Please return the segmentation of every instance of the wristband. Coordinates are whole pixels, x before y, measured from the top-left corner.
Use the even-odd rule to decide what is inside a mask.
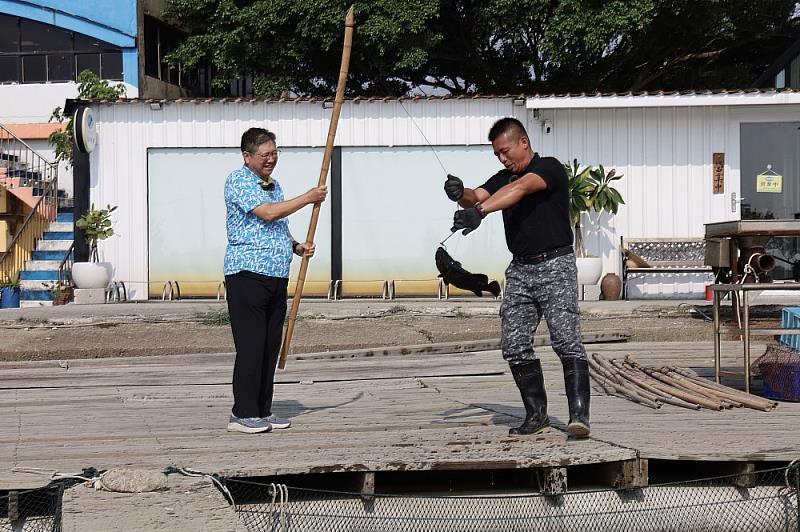
[[[482,219],[486,217],[487,213],[485,213],[482,206],[480,202],[475,202],[474,207]]]
[[[299,253],[297,251],[297,246],[301,244],[297,241],[292,241],[292,252],[295,254],[299,255]]]

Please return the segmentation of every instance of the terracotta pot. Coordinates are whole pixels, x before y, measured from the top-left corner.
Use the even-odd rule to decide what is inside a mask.
[[[620,277],[614,273],[607,273],[603,278],[600,285],[600,289],[602,297],[605,300],[611,301],[618,300],[620,296],[622,285]]]

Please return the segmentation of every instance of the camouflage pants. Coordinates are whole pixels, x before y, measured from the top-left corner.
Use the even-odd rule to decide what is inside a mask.
[[[537,264],[522,264],[513,260],[506,271],[506,286],[500,310],[502,321],[502,335],[501,346],[503,357],[511,366],[536,359],[533,348],[533,337],[542,317],[546,320],[550,333],[552,347],[561,360],[566,357],[585,358],[586,354],[581,339],[580,319],[577,292],[577,271],[574,254],[569,254]]]

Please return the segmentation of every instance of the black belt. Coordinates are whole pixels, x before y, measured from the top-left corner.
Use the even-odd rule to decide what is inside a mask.
[[[522,264],[536,264],[544,262],[554,258],[566,255],[573,253],[573,247],[571,246],[565,246],[547,251],[537,255],[514,255],[513,260]]]

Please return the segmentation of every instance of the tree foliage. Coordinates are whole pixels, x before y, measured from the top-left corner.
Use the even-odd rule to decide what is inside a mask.
[[[356,4],[356,29],[348,88],[349,94],[386,95],[435,90],[454,94],[487,93],[581,92],[736,87],[749,86],[780,52],[796,39],[800,25],[794,0],[481,0],[374,0]],[[214,73],[213,85],[221,90],[236,79],[252,73],[256,94],[274,96],[283,94],[328,95],[334,93],[341,52],[342,22],[349,0],[168,0],[165,16],[189,32],[187,38],[167,60],[184,68],[207,63]]]
[[[54,147],[55,157],[55,162],[64,163],[67,168],[71,167],[73,163],[73,118],[64,114],[62,109],[59,105],[52,112],[49,122],[66,123],[63,128],[52,131],[48,137],[48,144]],[[77,79],[78,98],[86,100],[93,99],[100,99],[113,100],[124,96],[126,92],[125,85],[121,83],[112,85],[106,80],[101,79],[89,69],[85,69],[78,74]]]

